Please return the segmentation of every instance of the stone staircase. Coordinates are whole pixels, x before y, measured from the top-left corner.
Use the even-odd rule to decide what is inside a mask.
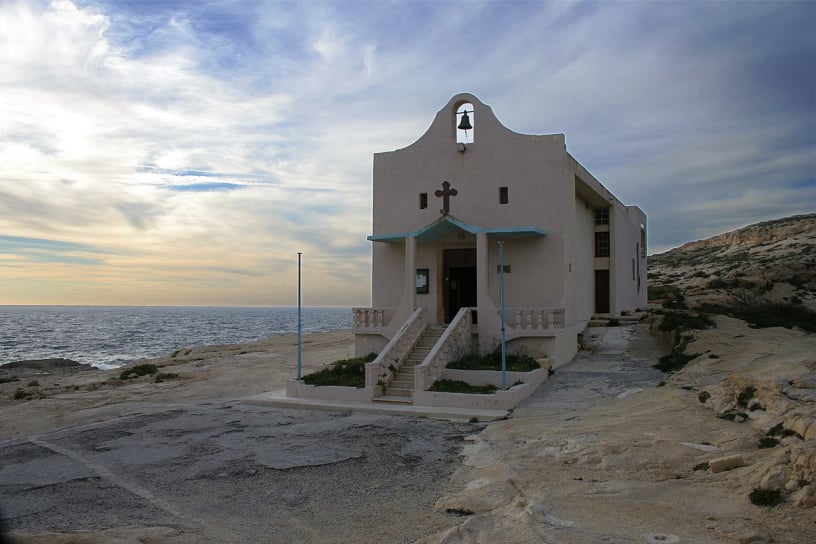
[[[390,382],[385,386],[383,395],[372,399],[376,402],[383,402],[397,404],[412,404],[412,399],[414,388],[414,371],[416,366],[422,363],[446,329],[446,325],[429,325],[423,332],[416,345],[406,358]]]

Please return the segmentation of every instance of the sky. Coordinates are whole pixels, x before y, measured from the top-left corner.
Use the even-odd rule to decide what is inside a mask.
[[[372,154],[406,147],[422,135],[438,112],[455,93],[470,92],[489,105],[506,128],[525,134],[565,133],[568,151],[623,202],[639,206],[647,215],[650,254],[752,223],[816,210],[816,2],[545,2],[150,0],[0,0],[0,304],[161,305],[239,305],[294,306],[297,302],[297,253],[301,251],[304,306],[365,306],[370,305]]]

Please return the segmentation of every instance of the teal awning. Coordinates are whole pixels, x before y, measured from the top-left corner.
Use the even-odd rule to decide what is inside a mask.
[[[437,241],[459,230],[472,234],[485,233],[491,237],[513,238],[535,236],[543,236],[547,234],[545,230],[535,227],[516,226],[512,227],[499,227],[483,228],[468,224],[450,215],[445,215],[416,231],[367,236],[367,239],[372,242],[397,243],[403,242],[408,237],[412,237],[422,241]]]

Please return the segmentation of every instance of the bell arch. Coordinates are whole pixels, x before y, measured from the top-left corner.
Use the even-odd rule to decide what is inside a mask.
[[[472,103],[468,102],[462,102],[455,108],[454,123],[457,143],[468,144],[474,142],[475,130],[474,131],[475,123],[474,108]]]

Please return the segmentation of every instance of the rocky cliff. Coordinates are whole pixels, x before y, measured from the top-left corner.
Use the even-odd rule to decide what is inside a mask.
[[[755,300],[800,304],[816,309],[816,214],[808,214],[759,223],[703,240],[690,242],[664,253],[650,256],[649,261],[650,300],[662,300],[670,287],[681,289],[689,302],[725,302]]]

